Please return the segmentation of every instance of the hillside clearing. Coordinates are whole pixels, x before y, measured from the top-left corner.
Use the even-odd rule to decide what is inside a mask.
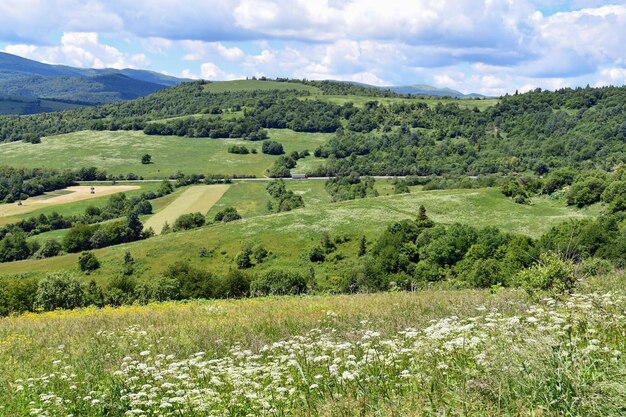
[[[83,131],[73,133],[43,138],[41,143],[35,145],[23,142],[0,143],[0,152],[3,164],[15,167],[69,169],[84,166],[95,166],[112,175],[127,175],[131,173],[147,179],[162,179],[175,175],[181,171],[187,174],[248,175],[263,177],[278,157],[261,153],[262,143],[235,139],[190,138],[186,137],[147,135],[140,131]],[[286,153],[308,149],[312,153],[314,149],[326,142],[333,135],[322,133],[301,133],[286,129],[268,129],[270,139],[275,140],[283,144]],[[229,153],[228,148],[234,145],[245,146],[249,149],[256,149],[259,153],[243,155]],[[152,164],[141,164],[141,156],[149,153],[152,157]],[[309,161],[318,159],[312,155],[300,161],[313,165]],[[319,159],[318,163],[322,163],[325,159]]]
[[[149,219],[144,224],[145,229],[152,228],[158,235],[167,221],[168,225],[173,225],[176,219],[183,214],[198,212],[206,214],[211,208],[224,194],[230,187],[230,185],[220,184],[214,185],[200,185],[191,187],[184,191],[179,197]]]
[[[204,90],[211,93],[218,93],[244,91],[256,91],[261,90],[265,91],[272,90],[292,90],[307,91],[313,94],[317,94],[321,93],[320,88],[299,83],[280,82],[274,81],[250,80],[235,80],[231,81],[221,81],[208,83],[204,85]]]
[[[31,212],[41,208],[91,199],[112,194],[139,189],[141,187],[134,185],[106,185],[104,186],[98,185],[94,187],[95,193],[91,193],[91,186],[74,186],[35,197],[24,200],[20,207],[17,203],[0,205],[0,218],[18,215]]]

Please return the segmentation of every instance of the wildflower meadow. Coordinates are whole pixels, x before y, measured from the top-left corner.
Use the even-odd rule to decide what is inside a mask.
[[[15,416],[367,416],[400,415],[423,416],[614,416],[626,414],[626,359],[626,296],[615,291],[587,291],[556,298],[529,299],[522,291],[504,291],[494,294],[484,291],[427,291],[419,293],[274,298],[240,301],[153,304],[143,307],[31,314],[0,320],[0,358],[2,362],[0,415]]]

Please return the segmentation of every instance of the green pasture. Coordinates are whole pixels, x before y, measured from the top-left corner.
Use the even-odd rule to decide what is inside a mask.
[[[213,219],[215,214],[227,207],[234,207],[243,218],[259,216],[272,213],[267,209],[267,204],[271,199],[266,190],[268,181],[235,181],[219,201],[212,208],[207,215],[208,219]],[[286,188],[293,191],[297,194],[302,196],[306,207],[309,207],[330,202],[330,198],[324,187],[325,180],[307,179],[309,180],[285,180]]]
[[[85,209],[89,206],[105,206],[107,199],[111,196],[107,196],[96,199],[88,200],[56,206],[60,210],[52,210],[64,215],[78,215],[83,214]],[[167,207],[189,188],[183,187],[174,190],[174,192],[165,196],[150,200],[153,209],[153,213],[158,213]],[[48,232],[32,236],[28,238],[31,241],[36,241],[42,243],[49,239],[54,239],[61,241],[69,229],[61,229]],[[155,191],[160,185],[160,183],[133,183],[141,186],[141,190],[133,190],[124,193],[129,197],[140,194],[145,191]],[[141,215],[140,220],[144,223],[152,216],[150,215]],[[32,213],[40,214],[40,210]],[[93,204],[79,204],[89,202]],[[28,217],[28,214],[21,217]]]
[[[91,275],[102,280],[117,273],[125,251],[130,250],[140,266],[137,275],[143,278],[153,277],[173,262],[184,259],[209,270],[224,271],[232,267],[234,258],[244,242],[257,242],[265,246],[272,254],[267,261],[257,268],[284,267],[308,268],[314,266],[319,273],[328,275],[330,279],[350,263],[357,251],[359,238],[365,235],[371,245],[391,222],[414,217],[422,204],[426,207],[429,217],[438,222],[448,223],[461,222],[477,227],[496,226],[505,231],[538,237],[553,226],[569,219],[598,215],[599,208],[595,207],[583,210],[566,207],[560,202],[545,198],[536,199],[532,205],[520,205],[505,197],[496,189],[425,191],[329,204],[324,204],[323,181],[306,180],[301,182],[289,181],[290,186],[305,196],[305,201],[318,198],[322,204],[308,203],[307,207],[289,212],[262,216],[268,197],[264,197],[262,185],[255,185],[254,196],[247,201],[239,199],[237,193],[244,194],[246,187],[233,186],[209,213],[209,217],[220,207],[234,205],[243,211],[244,216],[253,216],[232,223],[209,225],[199,229],[159,236],[143,241],[93,251],[102,262],[102,268]],[[45,260],[30,260],[0,265],[0,275],[15,274],[39,275],[60,270],[77,270],[77,255],[65,255]],[[325,230],[333,236],[346,235],[351,240],[338,246],[338,253],[346,255],[348,260],[313,265],[306,257],[308,250],[318,243],[321,235]],[[202,258],[197,255],[202,246],[213,252],[211,256]]]
[[[322,92],[316,87],[311,86],[299,83],[294,83],[270,81],[250,80],[235,80],[231,81],[222,81],[205,84],[205,91],[212,93],[219,93],[241,91],[254,91],[261,90],[265,91],[272,90],[294,90],[307,91],[313,94],[318,94]]]
[[[139,131],[82,131],[73,133],[43,138],[41,143],[35,145],[23,142],[0,143],[0,152],[2,163],[10,166],[31,168],[42,167],[62,169],[74,169],[78,167],[95,166],[115,175],[125,175],[132,173],[147,179],[166,178],[180,171],[191,174],[254,175],[258,177],[265,177],[265,172],[273,163],[277,157],[260,153],[262,143],[233,139],[189,138],[174,136],[148,136]],[[317,133],[301,133],[286,129],[269,129],[270,138],[282,143],[287,153],[294,151],[312,150],[327,141],[331,134]],[[243,155],[227,153],[228,146],[243,145],[250,149],[255,148],[259,153]],[[146,153],[152,156],[152,164],[141,164],[141,157]],[[311,161],[316,158],[312,155],[301,161],[302,163],[314,165]]]
[[[475,107],[482,111],[497,104],[500,100],[495,98],[481,99],[460,99],[450,98],[418,97],[411,98],[393,97],[377,97],[353,95],[317,95],[313,96],[305,97],[300,98],[306,100],[312,99],[319,100],[325,100],[339,105],[343,105],[347,103],[352,103],[358,107],[363,107],[368,102],[375,101],[383,105],[388,105],[396,103],[408,103],[419,102],[426,103],[428,106],[433,107],[440,103],[444,105],[451,103],[456,104],[460,107],[473,109]]]

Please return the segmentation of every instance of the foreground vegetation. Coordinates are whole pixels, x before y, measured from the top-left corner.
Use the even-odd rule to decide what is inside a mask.
[[[249,415],[432,415],[468,416],[571,415],[600,416],[624,414],[626,402],[620,387],[624,382],[624,323],[622,316],[626,303],[624,293],[606,291],[623,288],[624,274],[584,282],[576,295],[532,301],[521,291],[435,291],[367,295],[269,298],[265,299],[176,303],[31,314],[0,319],[0,359],[4,365],[0,378],[0,410],[7,415],[79,415],[83,416],[178,415],[244,416]]]

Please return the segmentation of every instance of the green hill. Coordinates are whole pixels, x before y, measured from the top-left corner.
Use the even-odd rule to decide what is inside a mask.
[[[0,114],[13,114],[17,115],[42,113],[60,111],[81,107],[83,106],[77,103],[73,103],[57,100],[40,99],[12,96],[0,96]]]
[[[537,237],[566,219],[596,216],[597,210],[576,210],[547,199],[538,199],[533,206],[520,205],[505,197],[496,189],[433,191],[365,199],[329,204],[327,198],[319,197],[326,192],[318,187],[324,183],[314,180],[289,182],[288,187],[304,197],[307,207],[289,212],[266,215],[265,206],[270,199],[264,189],[265,184],[236,183],[222,198],[230,205],[251,216],[236,222],[206,226],[200,229],[159,236],[143,241],[96,250],[95,254],[102,262],[102,268],[89,276],[104,281],[115,275],[125,251],[130,250],[137,261],[136,277],[148,280],[162,272],[170,265],[181,259],[190,260],[192,265],[217,272],[226,272],[234,266],[234,258],[245,242],[260,243],[272,253],[270,259],[259,266],[255,271],[277,267],[307,270],[311,267],[315,267],[323,285],[324,277],[337,276],[354,265],[359,237],[363,235],[373,242],[391,222],[414,217],[418,206],[423,204],[434,221],[449,223],[469,223],[477,227],[496,226],[508,232],[520,233]],[[13,263],[0,263],[0,276],[18,274],[41,276],[46,273],[65,270],[76,270],[77,253],[40,260],[30,260]],[[320,264],[311,263],[307,256],[308,250],[316,244],[325,230],[335,236],[349,236],[350,240],[338,247],[346,259]],[[201,246],[211,250],[213,255],[209,257],[198,256]],[[224,207],[219,201],[211,214]]]
[[[164,88],[178,84],[184,80],[148,71],[128,69],[119,70],[115,69],[84,69],[65,66],[44,64],[39,62],[0,52],[0,95],[14,96],[33,99],[61,100],[84,105],[95,105],[122,100],[128,100],[147,95]],[[51,106],[44,104],[37,106],[0,106],[0,114],[29,114],[62,110],[72,107]]]

